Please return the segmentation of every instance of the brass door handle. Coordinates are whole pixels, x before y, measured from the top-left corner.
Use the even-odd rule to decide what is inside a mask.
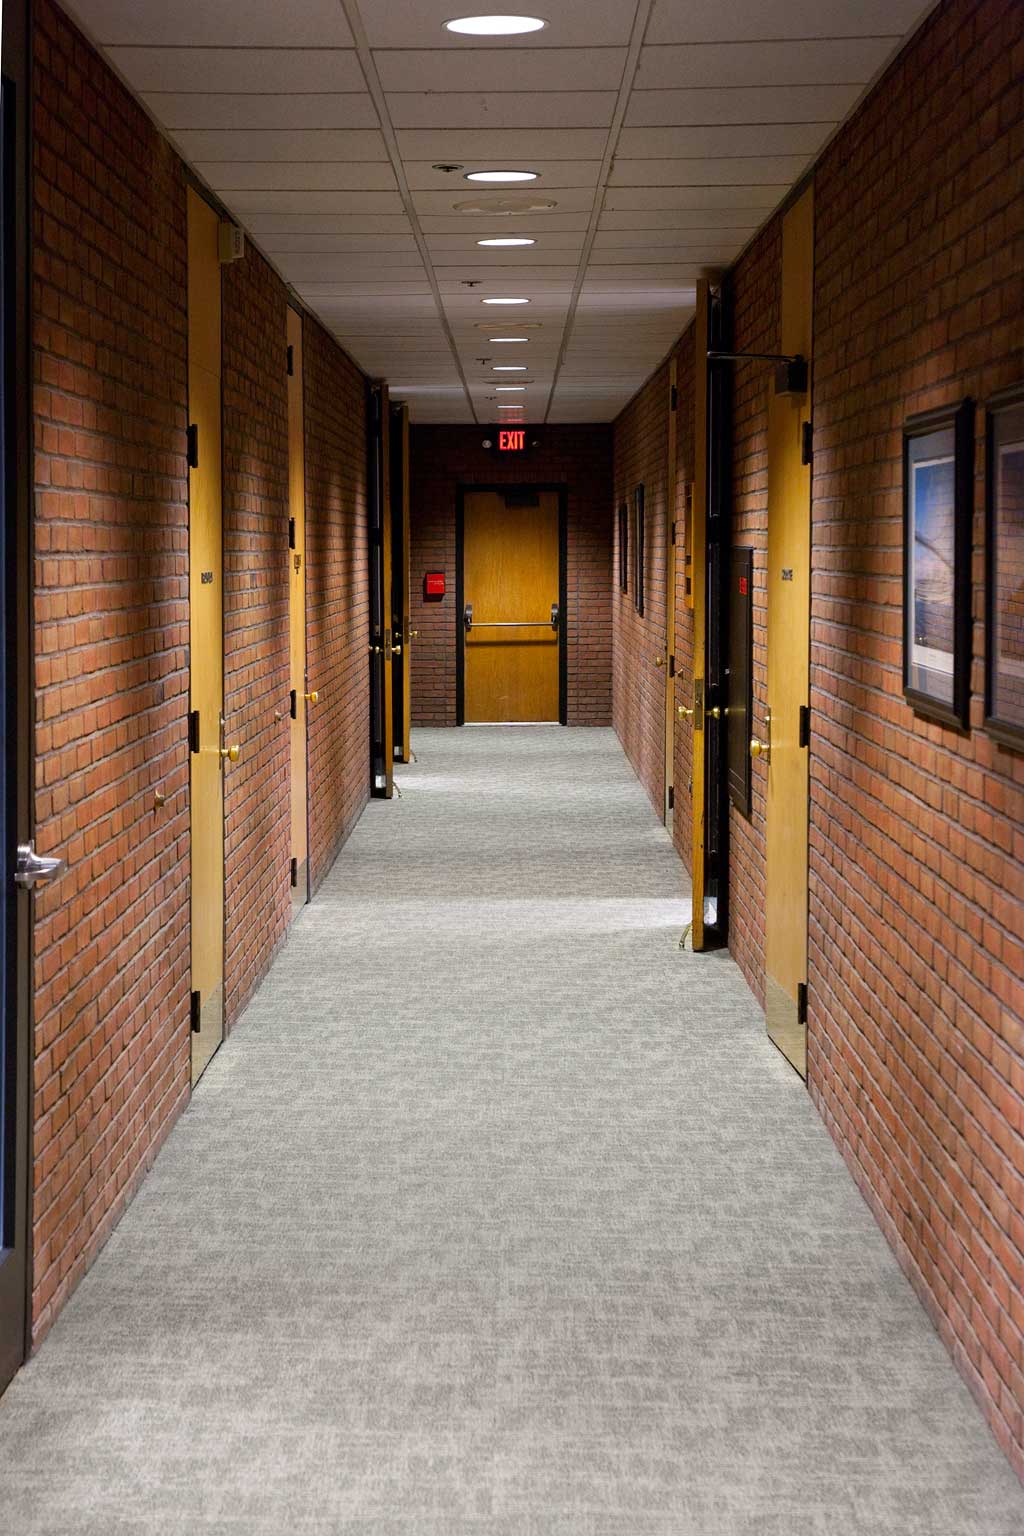
[[[382,647],[380,646],[371,644],[368,648],[370,655],[377,655],[382,654]]]
[[[663,667],[665,663],[663,657],[657,657],[654,661],[654,665],[659,668]]]
[[[751,757],[769,761],[770,751],[769,743],[761,740],[753,736],[750,741],[750,753]]]
[[[419,630],[410,630],[408,637],[411,640],[419,637]]]
[[[705,712],[712,718],[717,720],[721,718],[723,712],[719,706],[714,706]]]
[[[218,750],[222,761],[229,761],[234,764],[239,760],[241,749],[239,744],[233,744],[228,747],[223,747]]]
[[[319,695],[317,690],[312,690],[312,691],[304,693],[303,697],[308,702],[314,704],[318,703]]]
[[[680,717],[687,721],[692,720],[694,714],[694,710],[683,705],[679,705],[677,708],[677,712]]]
[[[392,655],[402,655],[402,644],[392,645]]]

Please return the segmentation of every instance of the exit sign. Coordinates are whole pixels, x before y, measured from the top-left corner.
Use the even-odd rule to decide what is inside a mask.
[[[526,448],[526,429],[498,429],[497,442],[499,453],[508,452],[524,452]]]

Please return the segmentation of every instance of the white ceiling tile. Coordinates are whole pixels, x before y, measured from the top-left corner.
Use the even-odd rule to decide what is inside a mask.
[[[672,261],[659,264],[588,264],[585,280],[586,287],[592,290],[601,287],[634,285],[646,292],[665,286],[691,286],[707,263]]]
[[[665,229],[599,230],[594,239],[592,261],[621,260],[621,253],[626,253],[626,259],[639,259],[642,252],[651,253],[654,259],[662,259],[664,250],[704,251],[714,249],[734,249],[742,246],[758,227],[756,223],[732,230],[679,228]]]
[[[795,87],[766,85],[747,89],[698,89],[633,91],[625,121],[629,129],[661,125],[683,127],[692,125],[745,124],[798,125],[804,123],[839,122],[856,102],[862,89],[860,84]]]
[[[224,197],[228,205],[244,222],[249,214],[286,214],[290,215],[353,214],[403,215],[404,211],[399,193],[386,191],[336,190],[319,191],[270,188],[256,189],[237,189]]]
[[[359,238],[391,234],[400,235],[405,231],[412,240],[410,221],[405,214],[285,213],[249,213],[246,218],[246,226],[254,235],[267,236],[278,234],[321,235]]]
[[[260,245],[267,254],[274,255],[289,253],[305,254],[326,253],[349,253],[356,258],[370,258],[384,265],[400,265],[411,258],[418,260],[418,250],[413,234],[388,234],[300,233],[286,232],[266,233],[261,236]]]
[[[427,236],[427,246],[438,260],[444,260],[449,252],[457,252],[461,255],[472,255],[484,259],[491,257],[509,259],[509,249],[493,248],[480,248],[476,243],[478,239],[487,238],[528,237],[536,239],[536,246],[518,248],[515,253],[516,260],[545,259],[542,253],[554,251],[580,251],[584,240],[584,230],[569,231],[547,227],[543,218],[539,217],[531,223],[521,219],[514,228],[503,228],[477,233],[476,226],[461,233],[436,233]]]
[[[207,0],[179,0],[171,6],[163,0],[73,0],[73,9],[91,36],[101,45],[177,46],[185,36],[192,46],[352,48],[353,40],[341,6],[334,0],[306,0],[286,7],[277,0],[245,0],[245,4],[210,5]]]
[[[303,191],[356,191],[386,196],[386,189],[396,187],[395,178],[389,164],[296,162],[279,161],[261,162],[207,162],[195,161],[195,168],[214,190],[223,193],[254,189],[293,190],[297,196]]]
[[[284,48],[112,47],[105,50],[117,70],[139,92],[221,93],[364,92],[365,83],[355,51],[326,48]]]
[[[393,125],[400,130],[429,129],[437,130],[521,128],[527,122],[534,129],[608,128],[618,99],[615,92],[559,91],[527,91],[480,92],[450,92],[392,93],[386,98]]]
[[[443,23],[454,15],[449,0],[362,0],[361,12],[370,44],[374,49],[415,48],[442,49],[464,54],[478,46],[481,40],[445,31]],[[529,34],[529,50],[563,47],[628,45],[634,9],[620,0],[588,0],[584,7],[576,0],[545,0],[542,14],[548,25],[542,30]],[[504,43],[494,38],[486,39],[488,51],[523,51],[523,35],[513,35]]]
[[[399,254],[377,253],[358,255],[354,253],[332,254],[323,253],[313,254],[274,253],[277,264],[283,276],[290,281],[328,283],[335,281],[352,282],[374,279],[377,274],[387,274],[386,281],[398,284],[411,281],[422,283],[425,275],[422,263],[414,247],[411,253]]]
[[[436,170],[430,160],[413,160],[403,157],[403,163],[410,188],[415,191],[436,190],[448,195],[448,211],[453,211],[453,204],[480,197],[534,195],[542,199],[554,196],[562,207],[558,189],[596,187],[601,163],[600,159],[546,161],[537,182],[528,184],[497,187],[467,182],[463,173],[452,174]],[[495,158],[476,160],[464,158],[466,170],[495,168],[500,169],[530,168],[520,156],[510,165],[507,156],[499,166]],[[528,217],[544,217],[544,211]],[[468,218],[483,215],[463,215]]]
[[[661,158],[678,161],[683,169],[691,159],[809,155],[816,151],[834,127],[834,122],[821,123],[797,122],[764,124],[755,122],[747,124],[672,127],[658,126],[624,129],[620,137],[616,155],[616,165],[625,160],[653,160]]]
[[[568,231],[582,234],[589,228],[589,212],[593,202],[591,198],[582,210],[570,212],[547,210],[530,214],[507,216],[455,214],[450,208],[447,216],[424,215],[420,221],[424,235],[464,235],[470,239],[526,233],[542,237],[553,231]]]
[[[750,40],[826,38],[904,34],[932,6],[919,0],[656,0],[645,39],[648,45]]]
[[[648,232],[658,233],[664,231],[728,231],[731,235],[737,231],[753,231],[759,227],[765,216],[763,207],[750,206],[745,208],[719,207],[695,207],[672,209],[646,209],[639,213],[635,211],[617,211],[606,204],[599,221],[598,240],[605,234],[619,234],[625,232],[635,232],[638,236]]]
[[[330,93],[278,93],[270,94],[236,93],[149,92],[142,98],[159,123],[169,130],[371,129],[377,127],[377,115],[371,98],[366,92]]]
[[[603,128],[566,129],[534,129],[449,128],[445,129],[405,129],[397,134],[400,152],[405,161],[464,161],[466,172],[482,169],[521,169],[541,172],[545,181],[555,182],[553,162],[600,160],[605,150],[608,135]],[[482,190],[478,184],[467,183],[474,190]],[[538,189],[535,182],[529,189]]]
[[[284,161],[311,164],[345,161],[387,163],[388,157],[382,134],[376,130],[274,130],[206,131],[177,131],[174,136],[191,163]]]
[[[507,47],[501,48],[397,50],[377,52],[374,60],[385,92],[478,92],[515,94],[516,82],[523,82],[529,90],[565,94],[568,81],[574,91],[619,91],[626,54],[625,48],[532,49]]]
[[[674,187],[642,186],[625,186],[609,187],[604,204],[606,212],[639,211],[645,215],[649,212],[670,211],[675,215],[679,210],[729,209],[744,210],[760,209],[765,213],[775,207],[789,189],[789,182],[774,186],[751,183],[744,185],[694,185]]]
[[[775,89],[861,84],[869,81],[890,56],[897,41],[895,37],[848,37],[817,39],[805,38],[780,41],[702,43],[643,48],[634,93],[665,89],[698,88],[701,94],[718,97],[733,89],[764,86]],[[716,111],[717,100],[708,102],[707,113]],[[705,115],[700,121],[724,120]]]
[[[777,156],[673,160],[667,159],[641,160],[616,159],[608,186],[615,188],[718,189],[725,191],[738,186],[770,185],[786,189],[797,180],[807,166],[809,157],[805,154],[797,156]],[[780,190],[776,195],[776,201],[783,195]]]

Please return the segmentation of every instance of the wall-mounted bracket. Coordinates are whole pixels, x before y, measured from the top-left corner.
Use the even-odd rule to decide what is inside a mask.
[[[755,361],[769,362],[775,365],[775,394],[780,395],[798,395],[807,393],[809,378],[809,369],[807,359],[800,355],[725,352],[708,350],[707,357],[708,363]]]

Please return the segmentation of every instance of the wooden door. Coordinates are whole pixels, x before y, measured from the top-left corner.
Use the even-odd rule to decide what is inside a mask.
[[[409,411],[406,403],[391,406],[391,470],[390,483],[392,538],[392,655],[398,659],[393,669],[393,728],[395,761],[411,762],[411,644],[413,637],[410,626],[409,435]]]
[[[666,516],[666,681],[665,716],[664,818],[667,829],[672,832],[674,805],[675,737],[677,718],[675,644],[676,573],[677,569],[676,522],[677,430],[677,358],[672,356],[669,366],[669,395]]]
[[[191,865],[192,1081],[196,1082],[223,1038],[224,923],[224,815],[222,737],[223,677],[223,602],[221,442],[221,272],[218,253],[218,215],[190,188],[188,193],[189,489],[190,718]]]
[[[287,314],[289,374],[288,379],[289,442],[289,574],[291,725],[291,841],[293,909],[308,901],[307,794],[307,709],[318,702],[317,692],[308,690],[306,672],[306,632],[304,425],[302,316],[290,307]]]
[[[390,411],[387,385],[382,383],[371,387],[369,460],[370,478],[369,514],[370,552],[370,638],[371,794],[381,798],[391,798],[393,793],[394,733],[393,697],[392,533],[390,487]]]
[[[769,1035],[801,1075],[806,1076],[806,1026],[804,1021],[807,948],[809,775],[807,743],[809,684],[811,470],[803,450],[803,428],[809,418],[810,392],[800,395],[772,395],[769,416],[768,509],[768,611],[767,718],[756,738],[767,745],[766,873],[766,1010]],[[813,202],[810,187],[785,215],[783,223],[781,337],[782,353],[812,358]]]
[[[557,722],[559,718],[559,499],[556,492],[508,493],[477,491],[465,496],[462,522],[464,615],[464,718],[466,722]]]

